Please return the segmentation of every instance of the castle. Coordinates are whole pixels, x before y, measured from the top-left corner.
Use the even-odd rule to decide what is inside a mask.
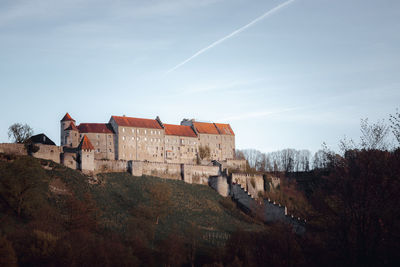
[[[180,125],[164,124],[158,116],[156,119],[147,119],[122,116],[112,116],[108,123],[81,123],[77,126],[75,121],[67,112],[60,122],[61,126],[61,147],[76,148],[84,141],[87,148],[93,148],[95,159],[119,160],[128,160],[158,162],[173,163],[195,163],[199,161],[200,157],[200,150],[205,149],[209,150],[209,160],[223,161],[229,159],[233,159],[235,154],[235,135],[229,124],[197,122],[193,120],[184,119]]]

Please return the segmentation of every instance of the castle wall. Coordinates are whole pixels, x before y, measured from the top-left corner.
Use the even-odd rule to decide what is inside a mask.
[[[0,153],[10,154],[17,155],[27,155],[27,152],[25,148],[24,144],[12,143],[1,143],[0,146]]]
[[[78,164],[76,160],[77,158],[77,154],[75,153],[68,152],[64,152],[61,157],[61,164],[62,164],[67,167],[73,169],[79,169],[79,168]]]
[[[232,159],[234,158],[235,144],[235,136],[233,135],[221,135],[221,158],[222,160],[227,159]]]
[[[227,197],[229,194],[229,185],[227,181],[227,178],[223,176],[218,176],[214,177],[211,177],[209,180],[209,185],[221,195],[225,197]]]
[[[110,160],[96,159],[95,157],[94,162],[95,173],[117,172],[127,172],[129,168],[129,166],[128,161],[120,160]]]
[[[246,190],[244,191],[248,191],[250,195],[254,198],[258,198],[258,192],[260,191],[264,192],[264,180],[262,175],[254,175],[238,173],[232,173],[232,183],[238,184],[242,185],[240,186]]]
[[[115,145],[114,143],[115,135],[110,133],[82,133],[81,132],[80,137],[81,138],[85,135],[87,136],[94,147],[95,149],[94,154],[96,159],[102,160],[101,159],[115,160]]]
[[[244,159],[226,159],[225,162],[221,162],[223,167],[224,168],[228,168],[238,170],[245,171],[246,167],[246,165],[247,161]]]
[[[204,147],[209,147],[210,149],[210,160],[220,160],[224,158],[222,158],[221,135],[217,134],[209,134],[199,133],[199,141],[201,146]]]
[[[171,163],[181,163],[192,164],[196,163],[198,148],[198,139],[195,137],[186,137],[182,136],[166,135],[165,140],[166,162]]]
[[[213,166],[195,165],[185,164],[184,167],[184,178],[185,182],[198,184],[202,184],[207,185],[210,176],[217,176],[219,173],[219,167],[217,166]]]
[[[143,174],[145,175],[154,176],[171,179],[180,180],[182,179],[181,172],[181,165],[179,164],[162,163],[156,162],[143,162]]]
[[[82,150],[78,152],[80,156],[80,170],[84,173],[93,173],[95,170],[94,155],[94,151],[92,150]]]
[[[164,162],[165,153],[164,144],[164,129],[141,128],[133,127],[121,126],[117,125],[113,119],[111,119],[110,122],[116,134],[116,147],[117,159],[128,160],[139,160],[155,162]]]
[[[62,147],[50,145],[38,144],[36,144],[34,145],[39,147],[39,149],[36,153],[32,153],[35,158],[39,158],[44,159],[51,160],[57,163],[60,163],[60,155],[62,151]]]
[[[68,130],[64,132],[63,138],[65,139],[64,144],[67,146],[72,147],[76,147],[78,146],[80,141],[80,137],[78,131],[74,130]]]

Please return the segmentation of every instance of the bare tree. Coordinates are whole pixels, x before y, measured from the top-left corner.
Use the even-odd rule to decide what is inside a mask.
[[[400,144],[400,115],[399,110],[396,110],[396,113],[393,115],[391,114],[389,119],[391,124],[390,127],[395,137],[398,142],[399,146]]]
[[[387,150],[389,146],[387,139],[389,131],[389,126],[385,124],[384,120],[378,121],[375,123],[370,124],[368,121],[368,118],[364,119],[361,119],[361,134],[362,132],[361,141],[361,147],[368,150],[372,150],[376,149],[381,150]]]
[[[8,134],[9,139],[14,139],[12,140],[16,143],[23,143],[29,139],[33,134],[33,130],[32,129],[29,125],[25,124],[23,125],[19,123],[14,123],[9,127]]]

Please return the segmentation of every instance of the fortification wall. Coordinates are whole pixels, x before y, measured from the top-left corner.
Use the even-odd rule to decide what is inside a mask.
[[[15,155],[27,155],[27,152],[25,148],[24,144],[10,143],[1,143],[0,146],[0,153],[10,154]]]
[[[163,178],[179,180],[182,178],[181,175],[181,165],[179,164],[168,163],[148,162],[143,162],[143,173],[144,175],[148,175],[155,176]]]
[[[221,195],[225,197],[227,197],[229,194],[229,185],[227,181],[227,178],[223,176],[215,176],[217,177],[213,177],[209,178],[209,185]]]
[[[223,169],[224,168],[236,169],[238,170],[245,171],[246,167],[246,165],[247,161],[244,159],[228,159],[224,162],[222,162]]]
[[[255,175],[240,173],[232,173],[232,183],[238,184],[242,185],[240,186],[246,190],[253,198],[257,198],[260,191],[263,192],[264,190],[264,180],[262,175]]]
[[[76,161],[76,153],[63,152],[62,157],[61,164],[62,164],[67,167],[73,169],[78,169],[78,163]]]
[[[202,184],[207,185],[210,176],[217,176],[219,173],[219,167],[217,166],[213,166],[195,165],[185,164],[184,167],[184,178],[185,182],[189,183]]]
[[[117,172],[127,172],[129,168],[129,166],[128,161],[122,160],[111,160],[95,159],[94,162],[95,169],[95,173]]]
[[[36,153],[32,153],[35,158],[39,158],[44,159],[51,160],[57,163],[60,163],[60,155],[62,152],[62,147],[52,145],[36,144],[35,145],[39,147],[39,149]]]

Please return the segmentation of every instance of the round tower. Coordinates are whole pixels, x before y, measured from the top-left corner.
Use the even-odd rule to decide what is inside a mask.
[[[61,146],[65,146],[69,145],[68,138],[68,131],[65,130],[70,127],[72,123],[75,127],[75,121],[67,112],[60,122],[61,129],[60,133],[61,132],[60,140]]]

